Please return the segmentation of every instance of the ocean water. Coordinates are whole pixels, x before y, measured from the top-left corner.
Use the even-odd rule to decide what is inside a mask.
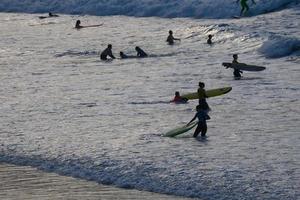
[[[299,198],[300,178],[300,145],[299,141],[300,85],[300,40],[299,35],[300,7],[296,3],[270,13],[239,19],[205,19],[114,16],[62,15],[58,18],[38,19],[39,14],[9,13],[0,13],[0,99],[1,103],[0,128],[0,162],[34,166],[43,170],[125,188],[131,188],[180,196],[219,200],[226,199],[284,199],[295,200]],[[205,82],[207,89],[232,85],[232,92],[207,100],[212,109],[206,139],[194,139],[191,131],[176,138],[162,137],[164,133],[177,126],[188,122],[195,114],[196,101],[178,105],[168,103],[176,90],[182,93],[195,92],[199,81]],[[232,70],[223,68],[221,62],[231,62],[233,53],[239,53],[239,61],[268,67],[264,72],[244,72],[243,79],[238,81],[233,79]],[[106,62],[100,61],[99,54],[109,43],[113,44],[113,52],[117,57],[119,50],[134,56],[134,47],[139,46],[151,55],[144,59],[115,60]],[[169,47],[165,41],[169,30],[173,30],[175,37],[181,38],[181,42]],[[82,25],[88,25],[104,23],[101,27],[77,30],[73,29],[76,19],[81,19]],[[206,44],[208,34],[214,34],[212,47]],[[11,1],[7,8],[16,1]]]

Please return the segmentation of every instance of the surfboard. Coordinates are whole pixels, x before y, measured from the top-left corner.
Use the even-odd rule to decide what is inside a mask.
[[[220,88],[214,89],[206,90],[206,96],[209,97],[213,97],[225,94],[231,91],[232,89],[232,87],[222,87],[224,88]],[[182,98],[186,98],[190,100],[197,99],[198,99],[198,93],[196,92],[192,93],[189,93],[181,96]]]
[[[253,65],[249,65],[244,63],[225,63],[227,62],[221,64],[226,67],[238,69],[244,71],[261,71],[266,69],[266,67]]]
[[[98,27],[103,25],[103,22],[102,24],[94,25],[89,25],[85,26],[75,27],[75,29],[79,29],[77,30],[84,28]]]
[[[198,121],[195,121],[190,124],[191,125],[186,126],[186,125],[179,127],[176,128],[171,130],[164,134],[164,136],[169,137],[174,137],[178,135],[182,134],[194,128],[198,123]]]

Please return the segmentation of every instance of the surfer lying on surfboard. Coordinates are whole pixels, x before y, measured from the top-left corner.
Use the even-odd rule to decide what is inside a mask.
[[[187,103],[188,99],[186,98],[181,97],[179,92],[177,91],[176,90],[174,99],[169,102],[174,103]]]
[[[59,17],[59,15],[53,14],[50,12],[49,11],[48,16],[40,16],[39,19],[42,19],[54,17]]]
[[[148,56],[147,52],[146,54],[144,50],[137,46],[136,45],[135,49],[137,53],[137,55],[135,56],[126,55],[125,53],[121,51],[120,54],[121,59],[132,58],[143,58],[148,57]]]
[[[201,137],[205,137],[206,135],[207,129],[207,125],[206,120],[209,120],[210,118],[210,117],[204,109],[199,105],[196,108],[197,113],[195,115],[191,121],[187,124],[187,126],[191,124],[197,117],[198,119],[198,124],[193,135],[193,137],[197,137],[201,131]]]
[[[81,21],[79,20],[77,20],[75,26],[76,29],[87,28],[92,27],[96,27],[104,25],[103,24],[93,25],[84,26],[80,25],[81,23]]]

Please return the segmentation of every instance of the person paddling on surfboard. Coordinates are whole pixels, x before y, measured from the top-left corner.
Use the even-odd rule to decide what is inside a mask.
[[[207,125],[206,120],[209,120],[210,118],[210,117],[204,109],[199,105],[196,108],[197,113],[195,115],[193,118],[186,126],[190,125],[197,117],[198,119],[198,124],[196,129],[193,135],[193,137],[197,137],[201,131],[201,137],[205,137],[206,135],[207,129]]]
[[[107,60],[107,58],[108,56],[112,58],[113,59],[115,59],[114,55],[112,53],[112,45],[110,44],[108,44],[107,48],[101,53],[100,58],[102,60]]]
[[[125,54],[125,53],[121,51],[119,54],[120,54],[120,58],[125,59],[129,57]]]
[[[179,92],[177,91],[176,90],[174,99],[169,102],[176,103],[187,103],[188,99],[181,97]]]
[[[50,12],[49,11],[48,16],[41,16],[38,18],[42,19],[54,17],[59,17],[59,15],[53,14]]]
[[[241,70],[234,68],[233,74],[235,79],[240,79],[241,77],[241,73],[243,73]],[[238,60],[238,55],[237,54],[233,54],[233,59],[232,63],[234,64],[238,64],[239,63]]]
[[[241,8],[240,16],[242,16],[246,14],[248,12],[249,8],[248,3],[247,5],[247,0],[237,0],[236,3],[240,2]],[[251,3],[256,4],[254,0],[251,1],[253,2]]]
[[[197,92],[198,94],[199,102],[199,106],[208,113],[210,110],[210,108],[207,103],[206,100],[207,97],[206,92],[204,88],[205,88],[205,84],[203,82],[199,82],[199,87]]]
[[[180,41],[182,40],[178,38],[174,38],[173,35],[173,31],[171,30],[169,30],[169,36],[167,38],[166,43],[167,41],[169,45],[173,45],[174,44],[174,40],[176,40]]]

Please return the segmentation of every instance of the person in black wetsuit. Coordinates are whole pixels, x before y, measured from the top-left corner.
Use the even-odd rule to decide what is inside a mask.
[[[206,92],[204,88],[205,88],[205,84],[203,82],[199,82],[199,87],[197,93],[198,93],[199,103],[200,108],[206,111],[207,114],[210,110],[210,108],[207,103],[206,99],[207,97]]]
[[[128,57],[125,53],[121,51],[120,53],[120,57],[123,59],[129,58]]]
[[[101,60],[107,60],[107,56],[112,57],[110,58],[115,59],[114,55],[112,53],[112,45],[110,44],[109,43],[107,47],[100,55]]]
[[[241,73],[243,73],[241,70],[234,68],[234,71],[233,72],[234,78],[239,79],[241,78]],[[238,55],[237,54],[233,54],[233,59],[232,63],[234,64],[238,64],[239,63],[238,60]]]
[[[137,57],[142,57],[140,58],[144,57],[147,57],[148,56],[140,47],[136,46],[135,49],[137,52]]]
[[[206,135],[207,129],[207,125],[206,120],[209,120],[210,118],[210,117],[204,109],[199,105],[196,108],[197,113],[195,115],[191,121],[187,124],[187,126],[197,118],[198,118],[198,125],[194,132],[193,137],[197,137],[201,131],[201,137],[205,137]]]
[[[208,37],[207,44],[210,44],[211,46],[212,42],[212,38],[213,36],[209,34]]]
[[[81,25],[80,26],[81,22],[80,20],[77,20],[75,26],[76,29],[79,29],[83,27]]]
[[[59,17],[59,15],[53,14],[50,12],[48,13],[49,17]]]
[[[174,39],[172,30],[169,30],[169,36],[167,38],[166,43],[167,41],[169,45],[173,45],[174,44],[174,40],[176,40],[180,41],[180,39],[179,38],[175,38]]]

